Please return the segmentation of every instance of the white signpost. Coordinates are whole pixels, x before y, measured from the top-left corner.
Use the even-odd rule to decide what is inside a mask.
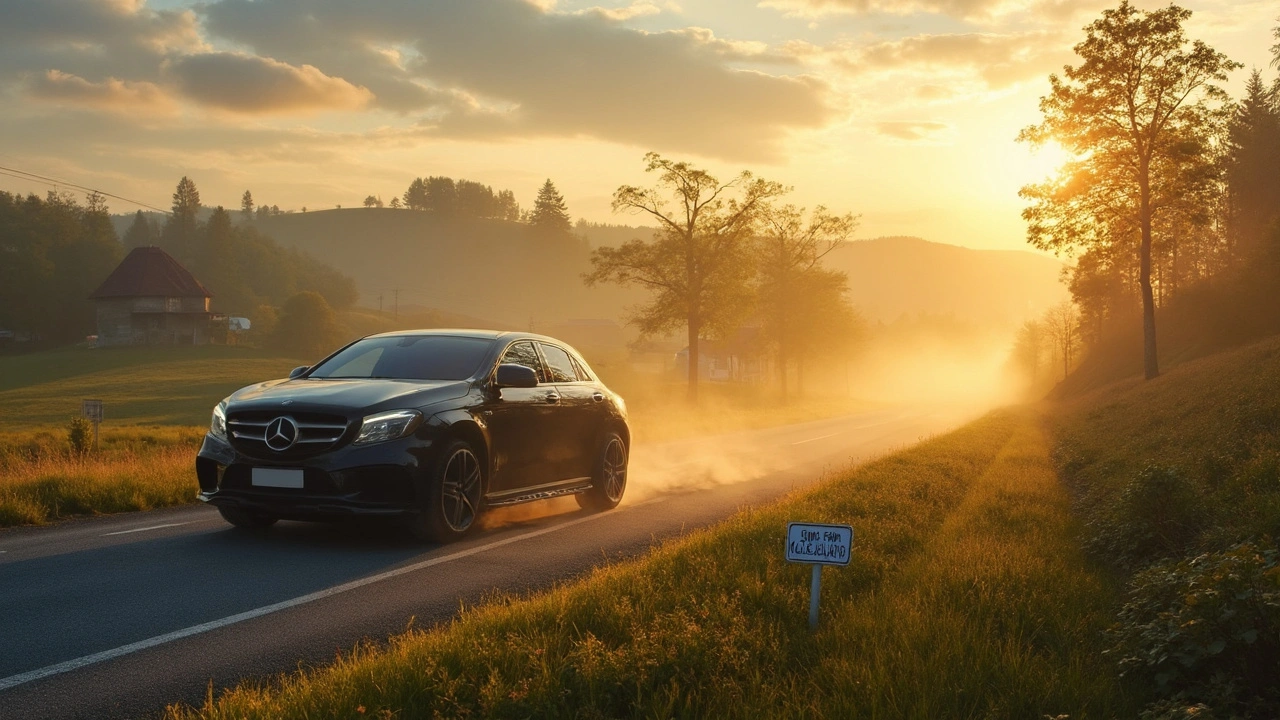
[[[853,530],[849,525],[820,524],[792,522],[787,525],[786,561],[812,564],[812,572],[809,623],[811,630],[816,629],[818,623],[821,580],[821,569],[823,565],[835,565],[844,566],[849,564],[852,552]]]

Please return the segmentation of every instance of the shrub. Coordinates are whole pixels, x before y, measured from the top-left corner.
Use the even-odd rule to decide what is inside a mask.
[[[1205,703],[1217,711],[1261,717],[1280,717],[1280,689],[1275,682],[1280,675],[1280,553],[1268,540],[1263,547],[1245,542],[1221,551],[1155,565],[1133,577],[1128,600],[1109,633],[1114,643],[1108,653],[1115,655],[1124,674],[1152,681],[1166,711],[1151,717],[1179,717],[1174,708],[1193,709],[1197,703]]]
[[[92,441],[92,425],[89,420],[83,417],[75,416],[70,419],[68,425],[68,439],[73,455],[84,455],[91,449]]]
[[[1177,469],[1157,465],[1147,465],[1122,487],[1115,497],[1097,501],[1087,523],[1091,532],[1085,544],[1091,554],[1125,569],[1135,569],[1152,561],[1184,554],[1197,535],[1206,514],[1190,484]]]

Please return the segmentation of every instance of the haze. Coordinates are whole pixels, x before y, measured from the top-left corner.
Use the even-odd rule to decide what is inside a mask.
[[[445,175],[512,189],[526,208],[543,179],[554,178],[575,218],[614,223],[608,198],[621,183],[644,184],[639,158],[647,149],[690,159],[726,177],[743,168],[795,187],[794,202],[862,212],[859,236],[910,235],[974,248],[1025,248],[1017,188],[1044,176],[1058,158],[1014,143],[1018,129],[1034,121],[1047,75],[1069,60],[1081,27],[1109,3],[1092,0],[769,0],[757,3],[702,0],[616,2],[479,0],[462,3],[388,3],[95,0],[0,3],[0,165],[80,184],[163,208],[178,176],[197,180],[206,205],[235,206],[246,187],[261,201],[292,210],[357,206],[366,196],[397,197],[414,176]],[[1275,3],[1206,0],[1186,3],[1195,13],[1188,31],[1250,66],[1265,67]],[[0,175],[0,189],[23,193],[48,187]],[[113,200],[113,213],[137,209]],[[1246,73],[1236,72],[1230,89],[1235,92]]]

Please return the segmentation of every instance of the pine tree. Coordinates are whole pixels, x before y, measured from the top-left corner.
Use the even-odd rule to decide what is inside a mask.
[[[255,204],[251,192],[246,189],[242,196],[241,205],[241,211],[245,221],[250,223],[253,219],[253,216]]]
[[[1238,257],[1247,257],[1257,249],[1280,210],[1280,99],[1276,94],[1276,88],[1267,88],[1259,71],[1255,69],[1247,82],[1244,97],[1237,103],[1228,126],[1228,144],[1227,177],[1230,200],[1230,226]]]
[[[139,247],[144,247],[154,244],[156,237],[155,229],[142,210],[138,210],[122,241],[125,248],[130,250]]]
[[[200,196],[194,182],[184,175],[179,182],[173,196],[172,212],[167,221],[162,235],[166,249],[182,262],[189,262],[193,259],[197,237],[198,214],[201,207]]]
[[[572,226],[566,203],[549,178],[539,190],[529,221],[530,226],[536,231],[550,235],[568,235]]]

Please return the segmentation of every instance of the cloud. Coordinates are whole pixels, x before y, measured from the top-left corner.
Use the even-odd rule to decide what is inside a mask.
[[[916,141],[932,139],[949,128],[946,124],[937,122],[919,122],[886,121],[876,123],[875,128],[879,134],[907,141]]]
[[[155,84],[147,82],[130,82],[112,78],[99,83],[92,83],[78,76],[54,70],[50,70],[30,80],[25,89],[27,97],[55,104],[98,109],[119,113],[159,115],[172,115],[178,112],[178,104],[165,91]]]
[[[417,116],[423,127],[443,137],[587,137],[669,151],[681,151],[738,160],[777,158],[781,141],[793,130],[823,126],[833,117],[825,84],[813,78],[780,76],[736,67],[735,63],[769,61],[758,47],[721,41],[706,31],[642,32],[595,13],[580,15],[545,11],[521,0],[472,0],[456,3],[423,3],[416,0],[388,0],[376,13],[339,1],[280,0],[273,3],[223,0],[204,6],[205,27],[216,36],[293,65],[310,65],[372,91],[376,106]],[[464,107],[441,99],[462,96],[474,99],[478,106]],[[388,60],[388,47],[400,54],[398,64]]]
[[[185,96],[201,104],[240,113],[268,113],[360,109],[371,102],[373,95],[367,89],[355,86],[343,79],[329,76],[309,64],[297,67],[271,59],[229,52],[219,52],[183,56],[172,62],[167,69]]]
[[[834,14],[860,14],[881,13],[906,15],[924,12],[963,18],[975,18],[1018,9],[1025,9],[1029,2],[1017,0],[764,0],[758,6],[779,10],[788,16],[817,17]]]
[[[615,8],[593,7],[578,11],[573,14],[584,15],[593,14],[612,21],[621,22],[635,18],[656,15],[662,13],[662,8],[653,2],[646,0],[638,0],[628,6]]]

